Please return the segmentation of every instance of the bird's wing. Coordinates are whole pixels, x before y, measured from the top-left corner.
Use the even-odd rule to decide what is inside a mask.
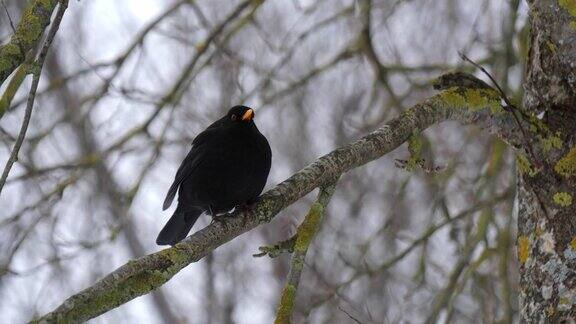
[[[181,164],[177,172],[174,180],[165,198],[163,205],[163,210],[169,208],[177,192],[180,185],[192,172],[198,165],[201,160],[201,156],[198,152],[200,147],[205,143],[207,139],[214,136],[217,130],[217,128],[212,125],[208,129],[199,134],[193,141],[193,145],[190,151],[184,160]]]
[[[223,117],[217,120],[207,127],[205,131],[197,136],[195,139],[193,143],[194,143],[199,140],[201,140],[201,136],[205,133],[209,132],[209,130],[220,127],[224,126],[226,121],[228,117],[226,116]]]

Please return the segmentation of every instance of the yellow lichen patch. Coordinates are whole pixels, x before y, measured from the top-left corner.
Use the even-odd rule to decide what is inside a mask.
[[[576,0],[559,0],[558,2],[560,6],[567,10],[570,15],[576,18]]]
[[[565,9],[573,18],[570,23],[571,28],[576,29],[576,0],[559,0],[558,3],[561,7]]]
[[[550,317],[554,316],[555,312],[555,307],[553,305],[549,305],[546,309],[546,314],[549,318]]]
[[[169,278],[189,263],[188,257],[185,251],[181,250],[176,247],[165,249],[156,253],[163,257],[172,264],[165,269],[165,270],[158,273],[160,275]]]
[[[559,308],[559,309],[564,308],[569,308],[571,305],[570,300],[564,297],[560,297],[558,304]]]
[[[419,163],[421,160],[421,154],[423,143],[418,131],[414,130],[412,134],[408,140],[408,148],[410,155],[409,159],[408,159],[406,164],[405,169],[410,172],[416,169],[420,165]]]
[[[408,142],[408,148],[411,154],[414,155],[416,159],[419,159],[420,154],[422,150],[423,142],[422,144],[422,139],[418,136],[418,132],[414,131],[412,135],[409,139]]]
[[[527,260],[529,256],[529,240],[526,236],[522,235],[518,237],[518,247],[517,245],[518,251],[518,258],[521,264],[524,264]]]
[[[322,216],[323,210],[323,206],[319,203],[314,203],[311,207],[307,215],[304,220],[299,227],[297,231],[298,235],[294,247],[295,251],[306,251],[312,240],[316,232]]]
[[[563,207],[567,207],[571,205],[572,203],[572,197],[570,193],[564,192],[558,192],[553,195],[553,201],[558,205]]]
[[[552,52],[552,54],[556,55],[557,50],[556,45],[549,41],[546,41],[545,43],[550,51]]]
[[[204,51],[206,47],[206,43],[202,41],[201,41],[195,44],[196,51],[200,52]]]
[[[573,238],[570,243],[570,247],[574,250],[576,250],[576,237],[573,237]]]
[[[560,149],[562,146],[563,142],[561,138],[553,135],[546,138],[541,138],[540,143],[542,148],[544,152],[548,152],[553,149]]]
[[[458,91],[460,89],[456,88],[451,88],[441,93],[441,100],[446,104],[450,106],[461,108],[464,108],[466,105],[466,101],[463,95]]]
[[[533,133],[535,133],[540,136],[542,136],[542,134],[552,134],[552,133],[546,123],[544,123],[540,118],[539,120],[538,116],[532,113],[527,113],[527,115],[523,116],[523,120],[524,118],[528,124],[526,129]],[[558,132],[554,135],[559,136],[561,136],[560,132]]]
[[[554,170],[559,174],[566,177],[576,176],[576,145],[570,149],[570,151],[558,161],[554,167]]]
[[[485,98],[481,95],[480,91],[475,91],[477,90],[471,91],[469,88],[466,92],[465,96],[467,103],[473,107],[483,106],[486,102]]]
[[[533,166],[524,154],[518,153],[516,156],[516,164],[517,168],[521,175],[522,174],[526,174],[530,176],[531,177],[535,176],[539,171],[537,168]]]
[[[473,111],[481,110],[486,108],[490,108],[492,113],[499,113],[504,111],[500,104],[500,99],[497,93],[493,90],[489,89],[466,88],[453,87],[442,92],[439,97],[443,104],[449,107],[467,109]]]
[[[284,288],[280,300],[277,311],[276,318],[274,323],[279,324],[290,323],[290,320],[295,298],[296,293],[296,289],[292,284],[287,284]]]

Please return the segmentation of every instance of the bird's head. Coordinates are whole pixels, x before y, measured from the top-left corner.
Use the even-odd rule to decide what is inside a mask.
[[[254,115],[254,110],[248,107],[240,105],[231,108],[226,116],[226,118],[228,122],[242,123],[249,123],[253,121]]]

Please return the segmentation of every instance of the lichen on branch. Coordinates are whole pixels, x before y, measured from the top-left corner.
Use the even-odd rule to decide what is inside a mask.
[[[37,43],[40,39],[44,31],[49,24],[53,12],[59,0],[36,0],[30,2],[24,11],[14,33],[8,43],[0,46],[0,86],[18,66],[24,62],[26,55]]]
[[[290,323],[295,301],[296,295],[303,269],[306,255],[309,247],[318,230],[327,206],[334,192],[336,183],[334,183],[326,187],[321,187],[316,202],[313,203],[298,230],[294,247],[294,251],[292,255],[290,269],[287,281],[282,292],[276,315],[275,324],[283,324]]]
[[[557,173],[565,177],[571,177],[576,176],[576,145],[570,149],[566,155],[559,159],[557,163],[555,164],[554,169]]]

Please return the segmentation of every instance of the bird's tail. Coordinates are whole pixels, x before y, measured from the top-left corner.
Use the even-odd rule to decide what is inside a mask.
[[[185,210],[179,205],[173,215],[160,232],[156,240],[156,245],[174,245],[184,239],[190,231],[196,221],[203,211],[197,208],[189,208]]]

